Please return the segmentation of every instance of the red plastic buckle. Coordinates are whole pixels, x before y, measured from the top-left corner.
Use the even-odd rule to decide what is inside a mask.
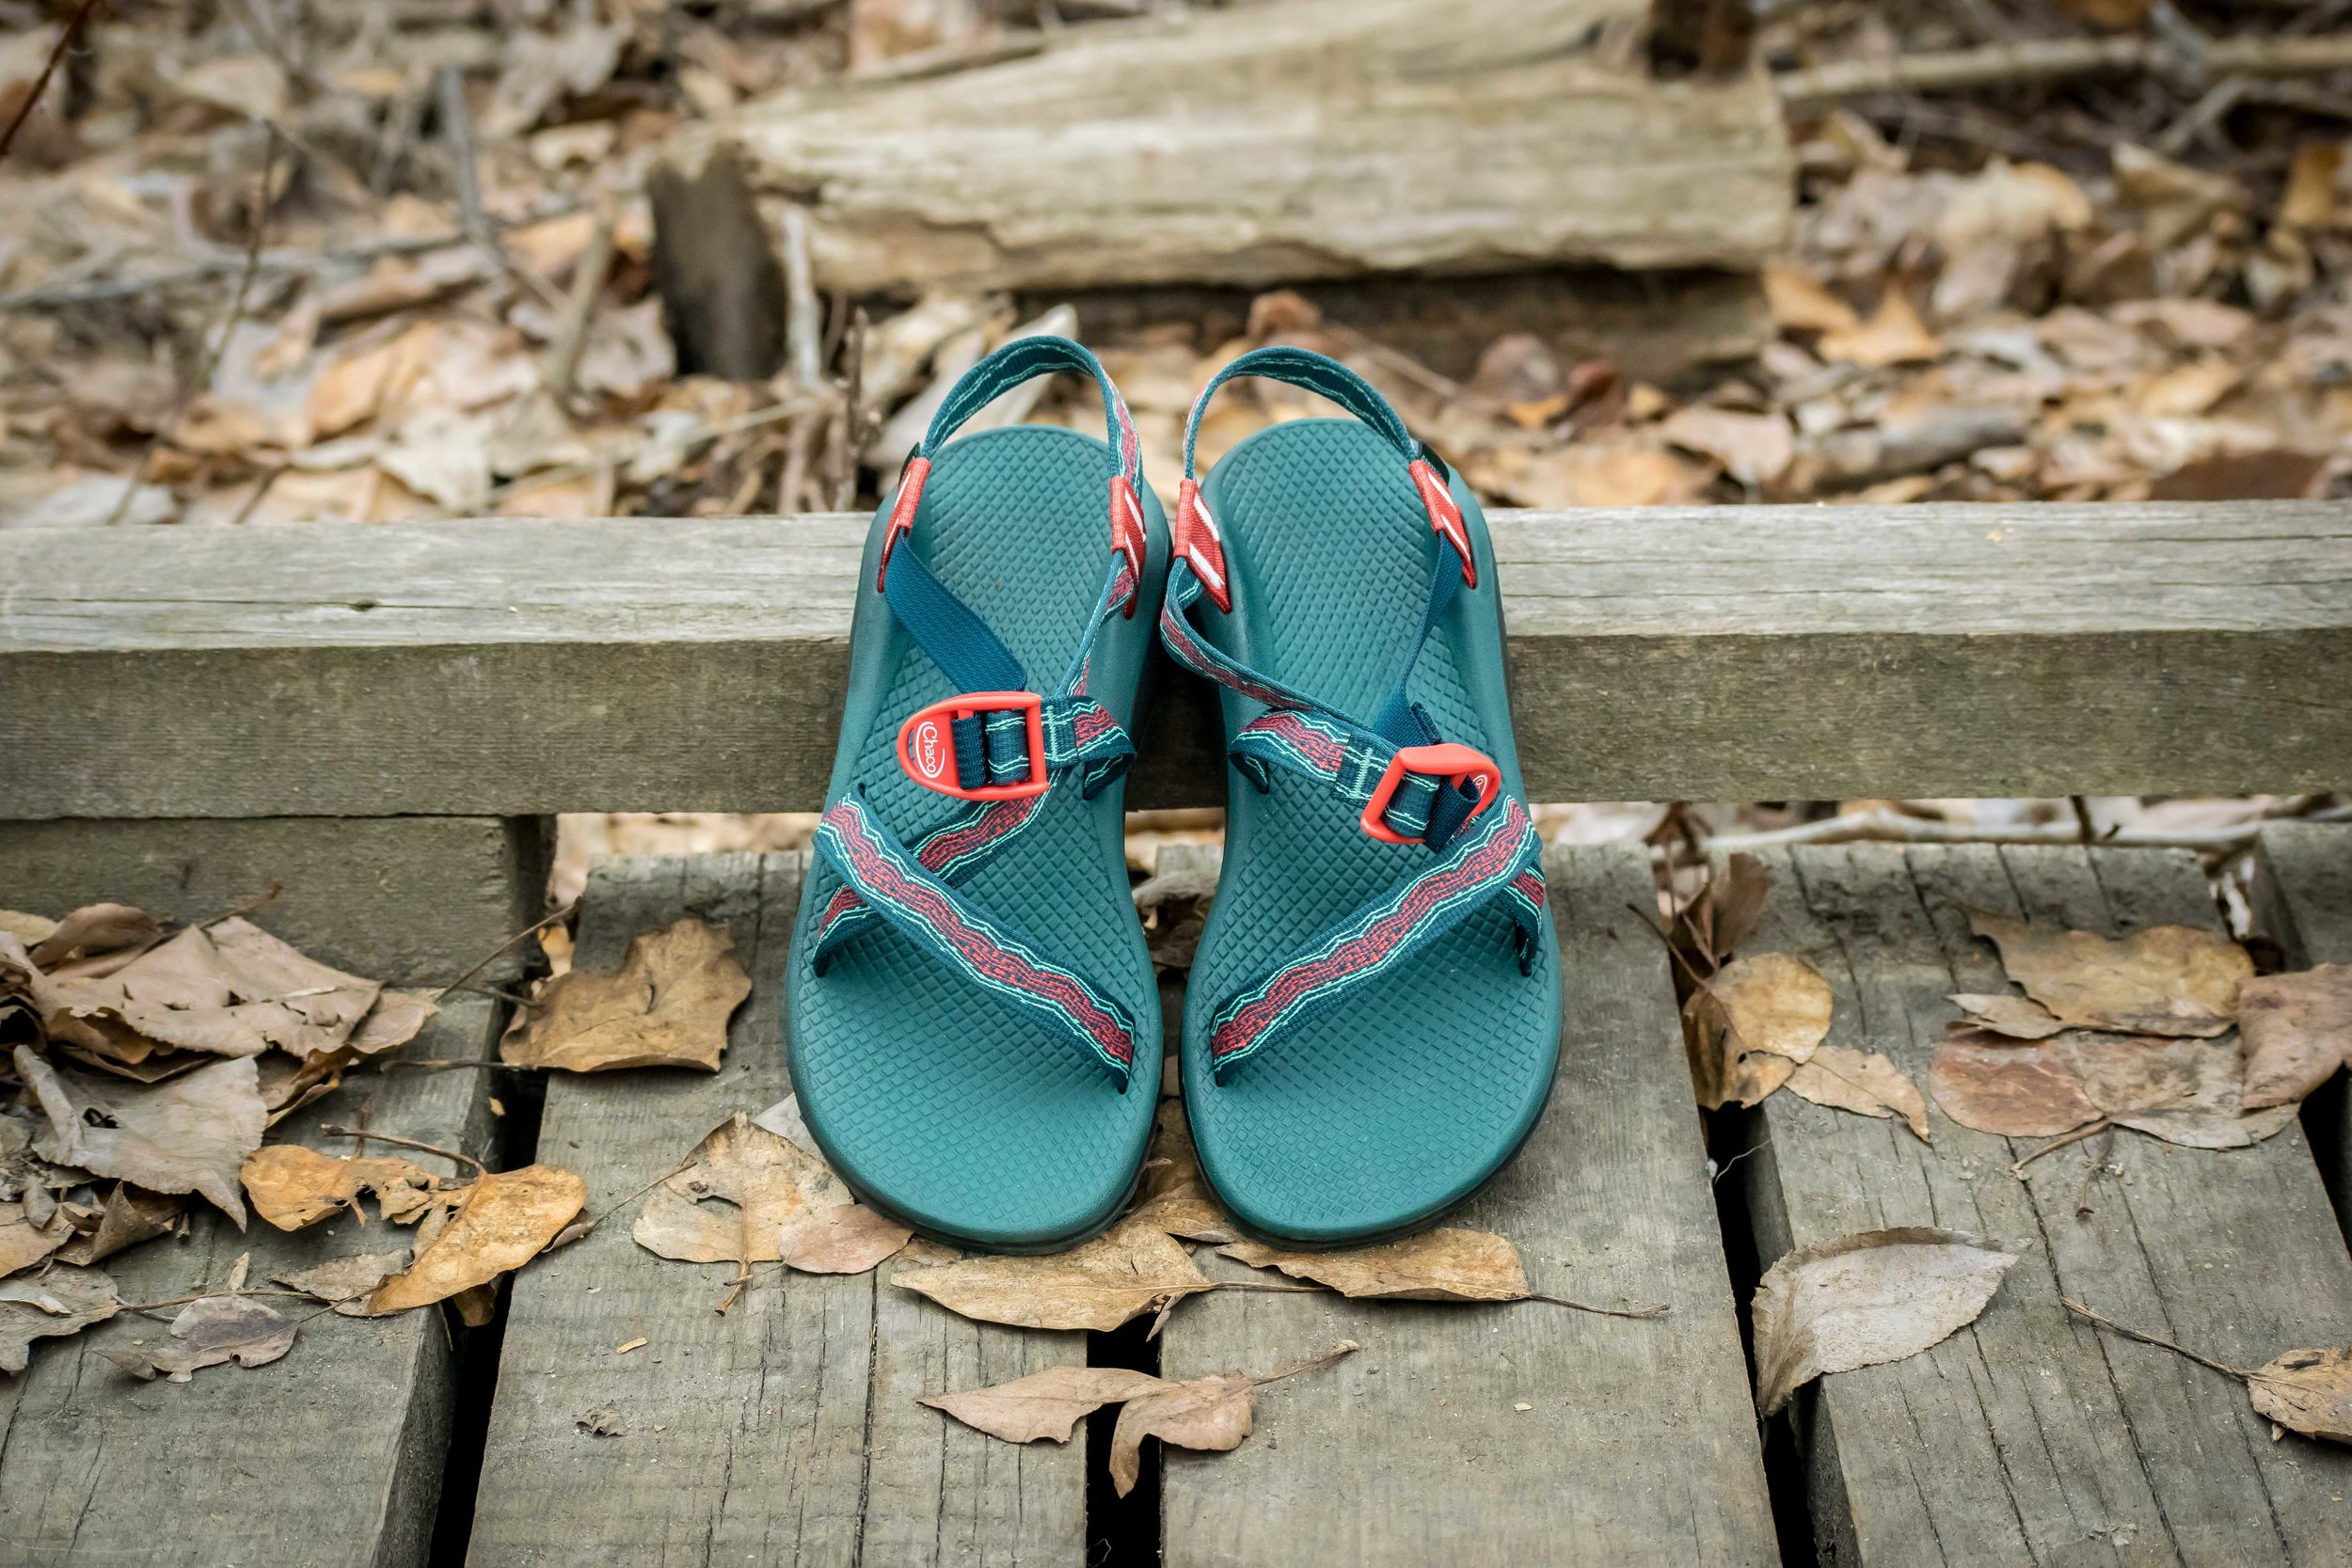
[[[1454,546],[1462,562],[1463,580],[1468,587],[1476,588],[1478,580],[1474,556],[1462,514],[1445,483],[1426,458],[1413,461],[1408,469],[1422,499],[1433,529]]]
[[[1200,495],[1199,483],[1188,478],[1182,482],[1178,513],[1174,526],[1173,549],[1188,562],[1210,597],[1221,611],[1231,613],[1232,606],[1220,530]]]
[[[1464,821],[1473,820],[1492,804],[1501,789],[1500,768],[1493,759],[1471,748],[1454,743],[1400,748],[1394,754],[1361,816],[1359,825],[1371,836],[1382,842],[1404,845],[1422,842],[1395,833],[1383,819],[1405,775],[1443,776],[1449,783],[1457,784],[1467,779],[1476,779],[1480,795]]]
[[[1110,515],[1113,552],[1125,558],[1136,579],[1136,591],[1129,598],[1124,610],[1125,618],[1132,618],[1141,598],[1148,547],[1144,518],[1139,499],[1131,483],[1122,475],[1114,475],[1110,482]]]
[[[900,476],[897,497],[884,538],[877,574],[877,592],[883,588],[889,560],[898,542],[913,528],[924,486],[931,466],[927,458],[911,453]]]
[[[916,710],[901,726],[897,742],[897,758],[909,777],[925,787],[960,800],[985,801],[1030,798],[1049,788],[1041,718],[1041,695],[1025,691],[984,691],[961,694]],[[1030,772],[1027,779],[1013,784],[968,788],[960,785],[952,721],[959,718],[1016,709],[1025,714]]]

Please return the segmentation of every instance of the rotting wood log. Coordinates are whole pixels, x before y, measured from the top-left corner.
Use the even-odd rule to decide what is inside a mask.
[[[1683,76],[1725,77],[1745,71],[1751,59],[1756,20],[1751,0],[1653,0],[1646,45],[1651,71],[1667,80]]]
[[[1784,240],[1790,214],[1789,153],[1777,102],[1760,71],[1675,82],[1653,81],[1641,59],[1647,13],[1643,0],[1302,0],[1290,4],[1063,30],[1020,58],[917,80],[850,81],[765,100],[722,126],[692,132],[675,155],[692,162],[711,136],[735,142],[757,193],[807,204],[818,286],[861,293],[936,285],[1057,289],[1165,282],[1264,283],[1374,272],[1489,272],[1575,261],[1637,268],[1700,264],[1752,270]]]
[[[653,273],[682,375],[699,372],[740,382],[766,380],[783,366],[786,352],[787,294],[784,270],[752,198],[740,161],[732,147],[708,143],[684,147],[648,172],[646,189],[654,219]]]

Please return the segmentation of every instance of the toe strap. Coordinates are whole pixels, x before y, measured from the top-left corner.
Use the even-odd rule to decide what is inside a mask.
[[[1390,971],[1487,904],[1500,900],[1514,920],[1522,973],[1528,972],[1539,936],[1544,886],[1539,867],[1541,842],[1523,806],[1508,798],[1466,829],[1440,859],[1327,928],[1300,951],[1227,998],[1212,1018],[1210,1047],[1214,1076],[1222,1083],[1234,1066],[1278,1038],[1283,1032]]]
[[[935,875],[854,796],[840,800],[823,814],[813,847],[869,908],[899,932],[985,990],[1042,1018],[1123,1079],[1130,1073],[1134,1053],[1134,1024],[1126,1008],[1084,976],[1041,956],[1032,942],[961,896]],[[832,953],[818,952],[818,974]]]

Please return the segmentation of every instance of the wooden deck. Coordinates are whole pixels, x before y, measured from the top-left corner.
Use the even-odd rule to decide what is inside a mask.
[[[2060,1293],[2240,1366],[2295,1346],[2352,1342],[2352,1265],[2304,1129],[2248,1150],[2200,1152],[2122,1132],[2079,1214],[2091,1144],[2009,1174],[2020,1148],[1931,1115],[1933,1140],[1783,1095],[1719,1120],[1715,1168],[1688,1085],[1665,948],[1643,925],[1650,872],[1634,849],[1555,850],[1549,863],[1570,999],[1559,1087],[1542,1128],[1502,1180],[1461,1217],[1516,1241],[1539,1291],[1672,1304],[1650,1322],[1595,1317],[1555,1307],[1351,1304],[1325,1295],[1227,1293],[1184,1305],[1159,1342],[977,1326],[874,1275],[819,1279],[762,1269],[727,1314],[714,1313],[732,1270],[659,1260],[630,1240],[631,1198],[731,1112],[761,1112],[787,1094],[777,1007],[802,862],[790,854],[619,860],[597,868],[583,911],[580,961],[613,961],[633,934],[687,913],[727,923],[755,983],[717,1076],[633,1072],[549,1083],[535,1156],[580,1171],[607,1224],[516,1277],[502,1324],[455,1344],[434,1315],[317,1322],[280,1366],[202,1374],[189,1386],[128,1382],[99,1358],[135,1319],[37,1351],[30,1374],[0,1386],[0,1565],[199,1564],[614,1563],[1739,1564],[1772,1562],[2331,1564],[2352,1561],[2352,1451],[2272,1433],[2228,1378],[2068,1320]],[[2218,919],[2194,861],[2161,851],[1857,846],[1786,853],[1754,950],[1804,955],[1837,994],[1833,1040],[1886,1052],[1920,1081],[1955,990],[1991,989],[1998,973],[1964,905],[2106,930]],[[1909,1223],[1953,1227],[2010,1243],[2022,1259],[1979,1323],[1917,1358],[1827,1378],[1762,1427],[1753,1414],[1740,1307],[1758,1268],[1793,1244]],[[1231,1455],[1168,1454],[1131,1503],[1113,1505],[1086,1443],[1002,1445],[917,1405],[917,1397],[1088,1359],[1143,1360],[1169,1376],[1270,1366],[1348,1337],[1365,1348],[1327,1373],[1267,1391],[1251,1439]],[[2303,828],[2265,838],[2263,914],[2296,962],[2352,955],[2352,829]],[[364,1078],[308,1113],[313,1128],[368,1101],[373,1127],[495,1151],[487,1073],[444,1070]],[[121,1268],[130,1291],[172,1296],[249,1249],[260,1271],[304,1241],[204,1223],[188,1244],[152,1243]],[[444,1058],[490,1049],[489,1006],[462,1004],[409,1051]],[[596,1436],[582,1419],[602,1411],[623,1430]]]

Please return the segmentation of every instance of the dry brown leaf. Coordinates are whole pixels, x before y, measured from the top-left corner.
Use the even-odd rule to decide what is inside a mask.
[[[1788,1077],[1786,1088],[1811,1102],[1881,1118],[1899,1116],[1915,1135],[1927,1142],[1931,1136],[1924,1100],[1917,1086],[1884,1055],[1824,1043]]]
[[[1901,1359],[1931,1348],[1980,1315],[2016,1257],[1962,1233],[1928,1227],[1899,1227],[1832,1239],[1792,1251],[1776,1261],[1760,1281],[1753,1302],[1759,1412],[1776,1415],[1798,1387],[1820,1375]]]
[[[905,1270],[891,1281],[967,1318],[1025,1327],[1109,1331],[1173,1298],[1214,1289],[1181,1245],[1149,1222],[1128,1221],[1067,1253],[1029,1257],[979,1257],[931,1268]]]
[[[2273,1135],[2296,1118],[2296,1107],[2291,1104],[2247,1112],[2242,1105],[2243,1063],[2236,1040],[2121,1036],[2072,1030],[2050,1040],[2080,1077],[2090,1099],[2119,1125],[2187,1147],[2217,1149],[2247,1147]]]
[[[2059,1134],[2096,1119],[2100,1114],[2073,1068],[2057,1048],[2043,1042],[2021,1043],[1981,1035],[1959,1035],[1939,1043],[1928,1074],[1930,1090],[1945,1114],[1963,1126],[2001,1136],[2043,1136]]]
[[[2242,987],[2237,1017],[2245,1056],[2242,1102],[2247,1110],[2297,1103],[2352,1059],[2352,965],[2320,965],[2311,970],[2253,978]]]
[[[14,1274],[42,1260],[76,1237],[77,1233],[66,1214],[53,1207],[47,1212],[45,1224],[37,1224],[26,1214],[25,1206],[21,1200],[0,1201],[0,1277]]]
[[[1702,1107],[1714,1110],[1732,1101],[1751,1107],[1779,1087],[1815,1052],[1830,1026],[1833,997],[1827,983],[1810,964],[1788,954],[1767,953],[1735,960],[1700,985],[1684,1008],[1686,1041],[1695,1090]]]
[[[281,1359],[294,1346],[300,1323],[258,1299],[241,1294],[215,1294],[186,1304],[173,1320],[169,1332],[183,1345],[105,1352],[106,1358],[133,1376],[149,1381],[161,1374],[172,1382],[188,1383],[197,1370],[233,1361],[249,1370]]]
[[[1716,460],[1733,479],[1751,486],[1767,484],[1778,479],[1794,458],[1794,436],[1787,418],[1777,413],[1743,413],[1706,406],[1689,406],[1669,417],[1660,428],[1666,439],[1685,450]]]
[[[1136,1399],[1172,1386],[1149,1374],[1125,1369],[1067,1366],[1054,1368],[1001,1385],[921,1399],[916,1402],[942,1411],[966,1425],[1008,1442],[1026,1443],[1042,1439],[1066,1444],[1077,1421],[1104,1404]]]
[[[381,1315],[446,1299],[523,1265],[541,1251],[585,1205],[586,1188],[580,1177],[559,1168],[536,1164],[517,1170],[482,1175],[465,1190],[463,1201],[430,1243],[420,1238],[416,1260],[405,1272],[387,1281],[367,1299],[367,1315]]]
[[[2306,1435],[2342,1443],[2352,1443],[2352,1347],[2293,1350],[2249,1373],[2248,1383],[2250,1401],[2257,1414]]]
[[[57,930],[59,922],[39,914],[11,910],[0,909],[0,934],[11,937],[23,947],[33,948],[44,942]]]
[[[687,917],[661,931],[638,935],[618,973],[574,970],[548,982],[523,1029],[501,1041],[501,1058],[512,1065],[580,1071],[653,1066],[685,1066],[716,1072],[725,1043],[727,1020],[751,990],[750,980],[733,955],[733,937],[726,927]]]
[[[0,1372],[22,1373],[26,1368],[30,1342],[36,1338],[67,1336],[115,1315],[120,1306],[111,1276],[94,1269],[56,1264],[36,1276],[0,1280]]]
[[[391,1219],[395,1210],[411,1212],[416,1206],[405,1200],[415,1193],[438,1187],[440,1179],[408,1161],[395,1157],[340,1158],[298,1145],[279,1144],[258,1149],[244,1161],[239,1177],[259,1215],[280,1230],[297,1230],[327,1218],[355,1204],[362,1192],[400,1189],[400,1195],[384,1196],[385,1218]]]
[[[1943,342],[1929,331],[1900,288],[1890,288],[1877,311],[1867,323],[1849,328],[1826,332],[1817,347],[1822,358],[1848,361],[1870,369],[1937,358],[1945,352]]]
[[[1954,993],[1946,998],[1961,1006],[1967,1015],[1963,1024],[1995,1035],[2019,1039],[2041,1039],[2062,1030],[2066,1025],[2033,1000],[2006,993]],[[1964,1025],[1953,1024],[1955,1030]]]
[[[777,1244],[779,1260],[794,1270],[813,1274],[863,1274],[901,1250],[912,1237],[912,1228],[859,1203],[818,1209],[785,1223],[780,1228]]]
[[[191,927],[107,974],[58,980],[53,988],[58,1011],[47,1021],[53,1032],[77,1043],[121,1053],[126,1034],[179,1049],[234,1056],[255,1056],[276,1046],[298,1057],[339,1047],[375,1004],[381,986],[317,963],[239,917],[204,928]]]
[[[2327,227],[2335,216],[2335,192],[2344,155],[2341,143],[2326,141],[2305,142],[2297,149],[2280,204],[2279,223],[2294,228],[2312,229]]]
[[[1784,332],[1848,332],[1860,325],[1860,317],[1851,305],[1831,292],[1799,263],[1778,259],[1766,261],[1762,282],[1774,323]]]
[[[665,1179],[650,1194],[631,1231],[636,1243],[660,1256],[688,1262],[776,1262],[782,1227],[809,1213],[852,1203],[852,1196],[818,1156],[739,1114],[711,1132],[697,1148],[692,1165]]]
[[[365,1300],[389,1278],[407,1268],[412,1254],[406,1247],[383,1252],[350,1255],[308,1268],[279,1273],[272,1276],[277,1282],[332,1305],[341,1316],[364,1316],[366,1311]]]
[[[373,1006],[359,1021],[342,1048],[356,1055],[373,1055],[409,1042],[437,1012],[437,992],[421,990],[385,990]]]
[[[1513,1244],[1499,1235],[1463,1228],[1440,1227],[1404,1240],[1359,1249],[1322,1253],[1288,1252],[1247,1240],[1219,1247],[1218,1252],[1253,1267],[1276,1269],[1287,1275],[1320,1283],[1352,1299],[1509,1302],[1526,1299],[1531,1293],[1519,1255]]]
[[[1228,1451],[1248,1438],[1252,1427],[1256,1388],[1329,1364],[1361,1348],[1353,1341],[1343,1341],[1331,1351],[1262,1376],[1236,1370],[1162,1386],[1159,1390],[1131,1399],[1121,1409],[1111,1442],[1110,1467],[1118,1496],[1127,1496],[1139,1477],[1140,1444],[1146,1436],[1196,1450]]]
[[[2076,1027],[2137,1034],[2211,1037],[2227,1032],[2235,1018],[2242,983],[2253,977],[2253,966],[2243,949],[2216,932],[2173,925],[2146,928],[2118,940],[1971,911],[1972,929],[1996,943],[2007,974],[2055,1016]]]
[[[55,929],[31,947],[30,959],[46,973],[54,974],[71,960],[96,956],[151,942],[162,933],[162,923],[144,911],[121,904],[103,903],[74,910],[55,925]]]
[[[28,1047],[19,1047],[14,1055],[19,1076],[36,1097],[50,1125],[34,1144],[42,1158],[162,1193],[198,1192],[244,1226],[246,1211],[238,1191],[237,1171],[245,1157],[260,1146],[266,1116],[253,1062],[246,1057],[218,1061],[160,1085],[144,1085],[55,1069]]]
[[[182,1212],[182,1203],[175,1197],[147,1192],[125,1182],[118,1182],[105,1198],[96,1229],[69,1243],[56,1254],[60,1261],[80,1265],[91,1265],[130,1246],[170,1231]]]

